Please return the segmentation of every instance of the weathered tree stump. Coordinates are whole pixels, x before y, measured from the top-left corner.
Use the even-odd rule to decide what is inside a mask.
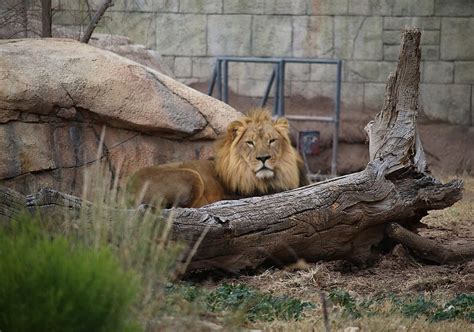
[[[197,209],[181,209],[163,210],[164,220],[173,219],[171,238],[186,242],[191,249],[197,241],[202,240],[187,268],[188,272],[215,268],[230,271],[255,268],[267,260],[282,264],[301,259],[308,261],[343,259],[359,262],[366,262],[378,254],[377,249],[383,241],[393,235],[393,222],[411,229],[415,228],[420,220],[429,210],[446,208],[462,198],[462,181],[455,180],[443,185],[428,173],[421,143],[416,128],[420,74],[420,32],[416,29],[407,29],[402,34],[402,42],[397,70],[389,76],[382,110],[366,128],[369,140],[370,162],[364,171],[340,177],[282,193],[233,201],[222,201]],[[25,206],[32,210],[50,214],[60,212],[77,210],[82,204],[79,199],[49,190],[44,190],[25,199]],[[9,193],[17,209],[20,201],[17,194]],[[7,218],[13,214],[11,205],[4,214]],[[462,257],[470,257],[471,251],[467,250]],[[458,262],[460,256],[454,255]],[[0,219],[2,213],[0,204]]]

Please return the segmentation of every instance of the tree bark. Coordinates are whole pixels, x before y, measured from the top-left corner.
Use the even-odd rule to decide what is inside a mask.
[[[385,92],[385,100],[382,110],[366,128],[369,139],[370,161],[364,171],[340,177],[281,193],[232,201],[222,201],[197,209],[180,209],[163,210],[163,220],[172,220],[171,237],[187,244],[190,251],[196,243],[202,240],[187,267],[187,272],[217,269],[236,272],[245,269],[252,269],[269,260],[283,265],[301,259],[308,261],[343,259],[364,263],[379,255],[378,249],[388,236],[384,229],[392,222],[411,228],[415,227],[420,220],[429,210],[442,209],[461,199],[462,181],[458,179],[443,185],[427,172],[423,150],[416,128],[416,115],[418,107],[418,94],[420,55],[419,45],[421,34],[417,29],[404,30],[398,66],[395,73],[390,75]],[[58,216],[76,211],[85,203],[74,197],[49,190],[43,190],[38,193],[27,197],[24,205],[32,211]],[[11,193],[17,206],[21,200]],[[121,210],[125,214],[133,213],[133,210]],[[5,214],[12,215],[11,206]],[[88,203],[86,208],[95,208]]]
[[[83,43],[88,43],[90,39],[95,28],[107,9],[112,6],[114,5],[111,0],[104,0],[100,7],[98,9],[85,31],[84,34],[80,40]]]

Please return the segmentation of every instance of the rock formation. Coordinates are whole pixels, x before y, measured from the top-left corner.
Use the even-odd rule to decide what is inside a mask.
[[[186,86],[154,70],[110,52],[71,40],[63,39],[0,40],[0,149],[3,153],[0,159],[0,183],[23,193],[29,193],[46,186],[70,193],[80,194],[84,169],[98,158],[108,163],[111,172],[115,173],[119,164],[123,162],[120,173],[122,177],[141,167],[157,163],[182,159],[207,158],[212,154],[211,141],[226,128],[226,124],[241,115],[231,107]],[[97,155],[103,126],[107,126],[101,154]]]

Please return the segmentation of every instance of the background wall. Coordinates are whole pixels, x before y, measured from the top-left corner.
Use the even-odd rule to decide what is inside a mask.
[[[474,0],[222,0],[119,0],[107,13],[97,31],[128,35],[133,41],[159,51],[178,79],[186,83],[207,81],[210,77],[214,57],[220,55],[287,56],[321,58],[338,58],[344,60],[342,94],[343,108],[362,107],[368,109],[380,109],[383,98],[384,84],[389,72],[394,70],[398,54],[401,28],[407,25],[423,29],[422,46],[422,109],[429,117],[457,124],[474,125]],[[287,67],[286,94],[312,98],[318,96],[334,97],[335,91],[335,70],[332,66],[295,64]],[[271,72],[271,68],[260,65],[232,64],[231,69],[231,89],[238,94],[261,96]],[[56,0],[54,5],[56,9],[53,22],[57,24],[78,26],[84,23],[85,0]],[[89,0],[93,10],[101,0]]]

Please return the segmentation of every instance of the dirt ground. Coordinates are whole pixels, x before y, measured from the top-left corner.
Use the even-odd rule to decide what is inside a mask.
[[[414,257],[402,245],[397,245],[391,252],[381,257],[375,265],[367,268],[360,268],[344,261],[324,262],[313,264],[302,263],[292,268],[263,268],[255,273],[228,279],[224,282],[244,283],[257,289],[283,295],[288,295],[310,301],[319,302],[319,290],[343,289],[357,297],[368,297],[383,293],[404,294],[413,294],[428,293],[435,296],[447,297],[463,293],[474,293],[474,261],[456,265],[438,265],[420,261]],[[463,199],[450,208],[440,211],[433,211],[421,221],[427,226],[420,230],[420,235],[437,241],[446,245],[460,245],[474,242],[474,127],[465,127],[430,121],[420,114],[418,125],[429,168],[438,180],[447,181],[455,177],[463,177],[465,189]],[[364,169],[368,161],[368,146],[363,128],[379,110],[371,110],[352,108],[348,105],[342,105],[338,158],[338,174],[344,174],[354,172]],[[329,173],[330,163],[332,130],[326,125],[291,122],[293,133],[305,130],[320,130],[321,154],[309,158],[309,169],[315,173]],[[293,97],[286,100],[286,114],[312,115],[332,115],[333,101],[324,99],[306,100],[302,98]],[[229,104],[240,111],[245,112],[259,103],[258,99],[231,95]],[[197,86],[201,91],[205,91],[205,86]]]

